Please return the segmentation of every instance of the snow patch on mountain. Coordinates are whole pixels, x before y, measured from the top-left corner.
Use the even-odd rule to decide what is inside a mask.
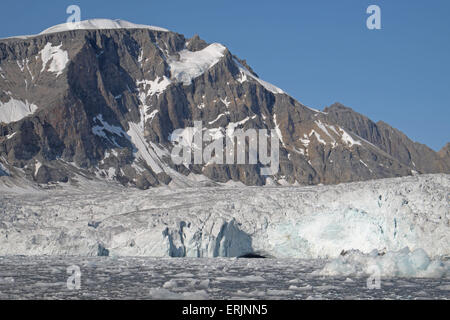
[[[331,142],[334,146],[336,142],[334,137],[330,133],[327,128],[328,126],[331,130],[335,129],[330,127],[333,127],[326,124],[324,124],[319,120],[314,122],[316,123],[316,124],[322,132],[324,132],[331,140]]]
[[[326,145],[326,141],[322,139],[319,133],[317,133],[314,129],[310,132],[309,137],[315,136],[319,143]]]
[[[283,137],[281,131],[279,127],[279,124],[277,122],[277,117],[275,113],[273,119],[274,121],[276,133],[280,141],[285,148],[285,142],[284,144]]]
[[[9,102],[3,103],[0,100],[0,122],[7,123],[15,122],[20,120],[34,113],[38,108],[37,106],[25,100],[25,102],[11,98]]]
[[[39,170],[42,166],[42,163],[40,161],[36,161],[34,173],[35,176],[38,174]]]
[[[240,76],[237,80],[241,83],[242,83],[249,80],[249,78],[255,80],[267,90],[275,94],[284,94],[285,92],[279,88],[263,80],[262,80],[255,76],[245,67],[235,59],[234,60],[235,64],[237,65],[240,71]]]
[[[164,77],[158,77],[154,80],[153,81],[149,80],[145,80],[137,81],[136,83],[138,87],[142,85],[143,89],[139,91],[139,95],[141,103],[145,103],[146,98],[152,96],[156,94],[158,95],[165,91],[167,87],[171,84],[171,82],[167,77],[163,76]]]
[[[202,50],[194,52],[185,49],[179,52],[179,59],[172,57],[169,58],[169,64],[172,77],[175,81],[183,83],[185,85],[189,85],[193,80],[218,63],[223,56],[226,49],[224,46],[218,43],[213,43]]]
[[[144,136],[143,132],[143,128],[138,124],[129,121],[129,126],[130,128],[127,134],[130,140],[136,148],[134,152],[135,158],[144,160],[151,169],[157,174],[163,172],[162,164],[159,160],[157,155],[150,145],[147,142]]]
[[[159,96],[171,83],[171,82],[167,77],[163,76],[164,77],[157,77],[154,81],[148,80],[142,80],[135,82],[138,89],[138,96],[140,103],[139,107],[140,111],[140,123],[139,125],[143,132],[144,127],[149,118],[151,122],[158,112],[158,110],[153,110],[149,116],[148,113],[151,107],[152,106],[147,104],[147,99],[151,97],[155,94]]]
[[[16,61],[17,64],[21,71],[22,73],[24,70],[25,64],[23,60],[21,64],[20,61]]]
[[[14,137],[17,133],[18,132],[14,132],[12,133],[7,135],[6,138],[8,140]]]
[[[342,134],[342,141],[349,145],[351,147],[354,145],[361,145],[361,141],[353,139],[353,137],[344,130],[345,129],[339,128]]]
[[[220,99],[222,103],[224,103],[227,108],[229,107],[231,103],[228,99],[228,97],[225,97],[225,99],[220,98],[222,99]]]
[[[42,67],[41,72],[45,71],[49,62],[48,71],[56,74],[57,77],[62,74],[68,63],[69,62],[68,53],[67,51],[61,49],[62,43],[58,46],[54,46],[50,43],[47,43],[43,50],[40,51],[42,62]]]
[[[300,138],[299,140],[306,148],[308,147],[310,143],[310,139],[309,139],[308,135],[304,134],[303,138]]]
[[[229,112],[224,112],[226,113],[222,113],[217,116],[214,120],[209,122],[210,125],[214,124],[216,122],[222,117],[226,115],[228,115],[231,113]]]
[[[107,134],[107,132],[108,132],[113,135],[126,138],[127,136],[125,132],[122,128],[117,126],[111,125],[103,119],[103,115],[100,114],[93,118],[94,123],[98,123],[98,124],[92,127],[92,133],[96,135],[108,140],[112,143],[117,147],[121,146],[116,142],[115,138]]]

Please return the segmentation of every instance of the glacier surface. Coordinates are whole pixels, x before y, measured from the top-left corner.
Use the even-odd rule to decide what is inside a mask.
[[[406,246],[412,251],[421,248],[432,258],[448,256],[450,251],[449,212],[450,174],[416,176],[328,186],[297,187],[242,187],[233,185],[213,187],[163,187],[144,191],[89,183],[83,187],[48,191],[18,192],[19,188],[11,189],[3,188],[0,197],[0,255],[71,255],[92,256],[107,253],[112,256],[185,257],[235,257],[251,253],[257,253],[266,257],[315,259],[320,258],[337,258],[343,251],[358,250],[367,255],[374,249],[385,252],[403,250]]]

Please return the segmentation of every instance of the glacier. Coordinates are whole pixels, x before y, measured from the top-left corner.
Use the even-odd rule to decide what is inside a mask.
[[[375,249],[386,252],[403,250],[406,246],[411,250],[422,249],[432,258],[449,256],[450,240],[449,221],[450,175],[436,174],[370,181],[330,186],[281,186],[251,187],[235,185],[177,187],[172,185],[144,191],[92,182],[81,187],[62,188],[51,190],[20,191],[19,188],[0,187],[0,255],[54,255],[95,256],[102,252],[115,256],[179,257],[237,257],[250,253],[276,258],[328,259],[339,257],[343,251],[357,250],[366,255]]]

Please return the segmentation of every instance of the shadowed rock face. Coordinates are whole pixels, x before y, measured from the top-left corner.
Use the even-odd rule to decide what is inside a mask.
[[[271,85],[261,81],[245,61],[234,56],[225,48],[217,44],[208,44],[197,36],[187,39],[177,33],[143,29],[117,29],[113,30],[76,30],[21,39],[0,39],[0,120],[0,159],[0,163],[14,176],[21,175],[40,184],[55,182],[75,182],[78,176],[115,180],[123,184],[143,189],[169,183],[176,177],[180,179],[192,173],[202,174],[217,182],[240,181],[248,185],[264,185],[268,180],[260,174],[261,165],[205,165],[176,166],[169,157],[174,144],[168,138],[174,130],[194,126],[194,121],[202,120],[204,128],[226,128],[231,125],[239,129],[276,129],[280,137],[280,164],[278,174],[269,178],[276,183],[327,184],[409,175],[415,172],[421,173],[450,172],[449,145],[438,153],[425,146],[411,141],[404,134],[382,122],[377,123],[337,103],[321,112],[310,109]],[[216,59],[197,65],[209,54],[216,55]],[[186,73],[192,75],[186,82]]]

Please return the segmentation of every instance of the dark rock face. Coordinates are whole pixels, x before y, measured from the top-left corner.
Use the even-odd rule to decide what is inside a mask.
[[[276,129],[280,140],[280,163],[278,173],[270,178],[276,183],[327,184],[409,175],[415,173],[450,173],[450,149],[449,144],[438,153],[423,145],[411,141],[404,134],[382,122],[377,123],[339,104],[331,106],[322,112],[309,109],[281,91],[261,81],[245,61],[233,56],[227,49],[208,44],[197,36],[187,40],[178,33],[141,29],[120,29],[116,30],[76,30],[21,39],[0,39],[0,163],[5,171],[18,167],[25,177],[40,184],[76,181],[78,176],[116,180],[122,184],[144,189],[169,183],[174,179],[186,179],[190,173],[202,174],[217,182],[240,181],[248,185],[263,185],[269,181],[260,172],[261,164],[230,165],[202,164],[185,166],[174,164],[169,156],[174,144],[168,139],[174,130],[194,126],[194,121],[203,121],[203,128]],[[186,81],[183,72],[177,72],[173,66],[185,64],[194,53],[209,57],[211,47],[220,54],[216,60]]]
[[[450,158],[450,143],[447,143],[438,153],[441,159]]]
[[[49,167],[45,165],[43,165],[37,170],[36,171],[35,178],[36,182],[37,182],[41,184],[45,184],[51,182],[68,182],[69,178],[65,172],[54,168]]]
[[[342,127],[372,143],[402,163],[412,168],[421,173],[446,173],[450,172],[450,168],[449,143],[438,153],[424,145],[410,140],[406,135],[382,121],[375,123],[366,117],[340,104],[335,104],[324,110],[326,111],[332,119],[339,123]]]

